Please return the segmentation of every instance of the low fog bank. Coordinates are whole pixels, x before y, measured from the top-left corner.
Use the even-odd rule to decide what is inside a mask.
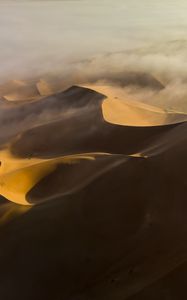
[[[67,87],[72,84],[98,81],[102,80],[124,88],[119,80],[120,76],[122,82],[129,73],[150,74],[166,88],[156,91],[150,86],[141,87],[133,85],[126,86],[124,92],[137,99],[146,102],[152,102],[162,106],[169,106],[174,109],[182,109],[185,104],[187,93],[186,83],[187,79],[187,42],[186,38],[187,24],[186,12],[187,8],[187,2],[182,0],[177,2],[172,0],[160,1],[147,0],[139,1],[135,0],[119,1],[115,2],[110,0],[96,1],[83,0],[71,1],[0,1],[1,18],[0,23],[0,37],[1,41],[0,62],[1,69],[0,76],[0,84],[16,78],[22,80],[53,77],[54,80],[60,80],[63,88]]]

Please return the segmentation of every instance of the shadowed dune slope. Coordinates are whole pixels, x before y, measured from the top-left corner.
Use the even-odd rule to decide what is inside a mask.
[[[0,124],[2,129],[0,133],[0,144],[6,143],[10,138],[15,136],[23,132],[23,130],[29,129],[38,125],[49,123],[50,124],[53,120],[63,119],[70,115],[72,116],[80,112],[81,109],[86,110],[88,106],[93,108],[95,106],[99,106],[99,104],[105,96],[98,93],[92,90],[85,89],[76,87],[72,87],[64,92],[59,93],[54,95],[36,100],[29,101],[21,101],[11,102],[3,100],[0,103],[1,110],[0,111],[0,118],[1,116]]]
[[[176,126],[176,124],[163,126],[146,126],[146,128],[134,126],[119,126],[109,123],[103,118],[102,105],[106,96],[91,89],[75,86],[64,92],[58,94],[53,97],[49,97],[33,103],[28,104],[24,110],[21,107],[15,108],[16,114],[27,115],[31,110],[35,117],[35,124],[39,118],[39,122],[44,124],[37,124],[30,129],[26,130],[17,137],[12,143],[10,148],[12,153],[21,157],[50,157],[56,155],[72,154],[76,153],[93,152],[103,152],[127,154],[131,154],[138,151],[157,135],[165,132]],[[48,121],[45,118],[45,113],[41,114],[43,107],[47,113],[48,117],[48,110],[50,114]]]

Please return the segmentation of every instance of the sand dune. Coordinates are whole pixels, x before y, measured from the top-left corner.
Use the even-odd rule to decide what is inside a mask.
[[[47,96],[52,95],[55,91],[54,89],[53,91],[53,86],[51,83],[44,79],[38,79],[34,80],[29,80],[25,81],[19,80],[13,80],[7,83],[0,85],[0,96],[8,101],[23,101],[27,100],[27,101],[41,98],[41,96]]]
[[[108,154],[92,153],[85,153],[61,157],[50,159],[38,159],[32,158],[26,159],[22,159],[11,156],[7,151],[1,151],[0,154],[1,159],[0,178],[1,195],[13,202],[24,205],[30,205],[26,198],[27,192],[46,176],[56,170],[57,166],[60,164],[75,164],[83,160],[94,160],[98,156],[105,156]],[[55,197],[55,194],[52,196]]]
[[[2,299],[14,300],[17,294],[22,299],[104,300],[177,299],[178,295],[186,295],[186,286],[185,282],[187,253],[186,235],[187,231],[186,216],[186,179],[187,123],[185,114],[169,111],[121,97],[113,87],[96,85],[73,86],[66,90],[51,95],[48,84],[40,80],[40,97],[27,101],[8,101],[4,99],[0,102],[0,192],[1,196],[0,201],[1,279],[0,288]]]
[[[34,99],[40,96],[36,87],[34,83],[32,82],[27,82],[19,80],[14,80],[0,86],[0,96],[4,98],[9,101],[26,100]]]
[[[106,121],[115,124],[131,126],[155,126],[175,123],[179,123],[187,120],[187,114],[173,111],[166,110],[140,102],[130,99],[125,99],[119,94],[118,96],[118,90],[110,86],[94,85],[89,85],[85,86],[94,90],[107,96],[107,98],[103,101],[102,108],[103,116]]]
[[[1,161],[0,176],[1,194],[8,199],[19,204],[30,204],[27,198],[27,193],[44,178],[55,171],[61,165],[78,162],[83,159],[96,159],[94,166],[97,165],[98,155],[106,156],[105,152],[112,157],[108,162],[109,167],[116,160],[115,155],[121,154],[125,160],[129,157],[134,158],[147,158],[150,153],[144,149],[151,147],[158,148],[151,145],[151,140],[154,146],[154,140],[160,132],[166,135],[165,131],[171,131],[172,127],[165,126],[161,127],[155,126],[162,124],[169,119],[169,114],[157,108],[139,103],[117,99],[113,95],[113,90],[103,86],[88,88],[75,86],[61,93],[56,95],[56,99],[53,97],[44,98],[33,102],[14,105],[7,104],[6,110],[11,116],[15,115],[15,121],[18,129],[21,118],[21,129],[25,115],[35,113],[35,123],[38,115],[41,125],[34,125],[34,128],[19,134],[15,130],[15,137],[13,137],[8,149],[5,149],[0,152]],[[106,168],[102,164],[90,175],[84,172],[84,179],[82,178],[81,182],[75,184],[76,188],[64,189],[62,176],[62,195],[78,189],[83,186],[88,179],[98,177]],[[59,113],[57,107],[63,111],[59,116],[60,120],[56,121],[52,116],[46,121],[45,113],[41,115],[44,106],[46,111],[52,111],[51,103],[55,106],[55,119]],[[175,123],[182,121],[185,115],[174,114]],[[116,122],[121,125],[125,123],[128,127],[117,127],[107,124]],[[132,137],[136,135],[141,137],[140,144]],[[122,136],[126,139],[126,143],[121,143]],[[40,198],[48,199],[48,195],[44,195]],[[54,189],[52,198],[57,197]],[[145,129],[137,126],[143,126],[150,125]],[[109,97],[105,97],[106,92],[110,92]],[[89,164],[89,173],[93,169]],[[77,173],[80,167],[76,166]],[[135,123],[130,124],[132,119]],[[62,173],[65,167],[62,166]],[[27,126],[31,124],[25,122]],[[128,128],[131,124],[133,128]],[[2,117],[2,123],[5,122]],[[112,137],[113,143],[110,143]]]

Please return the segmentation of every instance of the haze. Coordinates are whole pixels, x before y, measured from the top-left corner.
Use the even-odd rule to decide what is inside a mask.
[[[1,13],[0,24],[0,34],[1,44],[0,59],[1,71],[0,80],[3,81],[9,79],[28,76],[37,76],[47,72],[58,70],[67,71],[68,68],[72,67],[72,63],[102,54],[124,51],[128,49],[133,49],[141,48],[146,49],[142,56],[146,57],[146,63],[143,61],[143,69],[149,68],[157,69],[169,66],[170,72],[173,71],[171,65],[186,74],[186,60],[183,54],[186,49],[186,42],[185,44],[187,22],[186,13],[187,9],[187,5],[186,1],[179,0],[176,6],[176,1],[157,1],[149,0],[139,1],[135,0],[101,1],[82,0],[78,1],[0,1],[0,8]],[[168,52],[166,56],[164,51],[168,50],[168,42],[173,41],[180,41],[180,45],[177,44],[177,53],[171,49],[168,62]],[[113,67],[115,71],[124,61],[120,55],[120,59],[116,58]],[[156,58],[162,59],[160,68],[155,61],[155,52],[152,56],[153,48],[157,48]],[[137,62],[130,55],[130,62],[128,59],[128,67],[132,69]],[[105,62],[104,67],[108,67],[108,61]],[[137,66],[142,68],[139,62]],[[161,53],[161,58],[157,56]]]

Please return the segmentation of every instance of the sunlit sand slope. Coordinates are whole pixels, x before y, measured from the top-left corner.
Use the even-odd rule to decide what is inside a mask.
[[[83,160],[94,160],[98,156],[108,154],[90,153],[86,153],[82,154],[72,155],[50,159],[33,159],[35,158],[27,159],[22,159],[11,156],[8,152],[2,151],[0,154],[1,159],[0,178],[0,189],[1,195],[10,200],[16,203],[26,205],[31,204],[27,201],[26,196],[29,191],[33,187],[42,179],[49,174],[56,170],[57,166],[63,164],[75,164]],[[85,180],[89,179],[85,175]],[[64,186],[62,177],[62,187]],[[55,197],[56,193],[52,196]],[[97,174],[93,174],[94,177]],[[48,198],[46,195],[46,201]]]
[[[187,114],[173,111],[166,110],[153,106],[122,97],[120,94],[118,97],[118,92],[115,88],[110,86],[94,85],[87,85],[86,87],[92,88],[94,90],[106,95],[107,97],[102,104],[102,110],[104,119],[108,122],[115,124],[133,126],[152,126],[168,124],[177,123],[187,120]]]

